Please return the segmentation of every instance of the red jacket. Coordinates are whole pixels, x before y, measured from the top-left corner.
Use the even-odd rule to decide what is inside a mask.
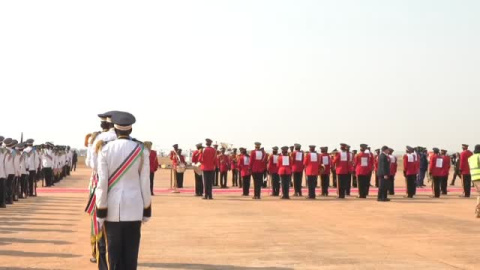
[[[197,150],[193,152],[192,157],[192,163],[194,164],[199,162],[200,155],[200,151],[198,150]]]
[[[444,156],[443,156],[445,164],[446,163],[442,171],[442,176],[447,177],[448,177],[451,165],[451,161],[450,156],[446,155]]]
[[[173,167],[177,167],[176,166],[178,162],[178,160],[176,156],[178,155],[176,153],[173,149],[170,153],[170,157],[169,155],[171,162],[172,160]]]
[[[151,149],[149,158],[150,162],[150,172],[152,173],[156,172],[159,166],[157,155],[157,152]]]
[[[430,174],[435,177],[440,177],[444,176],[443,173],[444,172],[447,165],[444,157],[436,154],[435,154],[431,157],[429,166]]]
[[[278,172],[278,159],[279,155],[278,154],[276,155],[271,154],[268,159],[267,169],[270,174],[277,174]]]
[[[288,156],[279,155],[278,162],[278,174],[281,175],[291,175],[292,173],[292,169],[293,159],[291,156],[287,155]],[[285,163],[284,161],[285,158]]]
[[[217,154],[215,149],[211,147],[205,147],[200,155],[199,160],[201,164],[201,170],[204,171],[215,171],[216,165],[216,158]]]
[[[306,175],[309,176],[318,176],[319,174],[320,162],[320,156],[318,153],[314,152],[312,154],[311,152],[305,154],[304,167],[305,165]]]
[[[238,160],[238,168],[240,172],[242,177],[249,176],[251,175],[250,166],[251,161],[250,157],[245,156],[247,155],[240,154]]]
[[[469,150],[464,150],[460,155],[460,170],[463,176],[464,175],[469,175],[470,173],[470,169],[468,161],[468,158],[474,154]]]
[[[331,159],[329,154],[327,153],[323,153],[321,154],[320,155],[320,164],[323,165],[324,169],[321,174],[325,175],[329,175],[330,174],[331,164]]]
[[[230,167],[229,161],[229,157],[227,155],[221,154],[217,156],[217,167],[218,167],[220,172],[228,172],[228,171]]]
[[[251,159],[250,162],[250,168],[252,173],[264,173],[266,166],[266,154],[264,151],[260,150],[252,150],[250,154]]]
[[[361,152],[355,156],[355,167],[356,175],[359,176],[364,176],[368,175],[372,172],[373,168],[373,164],[372,162],[371,155],[367,153]]]
[[[348,174],[350,173],[351,165],[351,153],[347,152],[338,152],[335,157],[334,162],[336,169],[336,171],[337,175]]]
[[[291,157],[293,158],[293,162],[292,167],[293,172],[303,172],[304,168],[304,152],[302,151],[293,151]]]
[[[405,154],[403,157],[403,161],[404,171],[407,176],[412,175],[416,175],[417,173],[417,165],[416,156],[412,153],[410,154]]]
[[[398,168],[398,162],[397,157],[393,155],[389,155],[390,159],[390,176],[395,176]],[[414,173],[417,174],[417,173],[418,172]],[[415,168],[417,168],[416,166]]]
[[[238,155],[234,155],[233,153],[230,157],[230,166],[231,170],[236,170],[238,167]]]

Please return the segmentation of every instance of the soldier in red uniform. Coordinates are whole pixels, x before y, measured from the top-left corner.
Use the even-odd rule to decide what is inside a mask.
[[[293,159],[290,154],[289,156],[288,149],[290,149],[286,146],[284,146],[280,149],[282,149],[282,153],[278,158],[278,173],[281,179],[282,189],[282,195],[281,199],[290,199],[289,195],[289,191],[292,173],[292,169]]]
[[[330,176],[331,164],[331,158],[329,154],[328,153],[328,147],[321,147],[321,152],[320,157],[321,167],[320,171],[321,177],[321,196],[328,196],[329,180]]]
[[[314,145],[310,145],[309,148],[310,148],[308,153],[306,153],[304,163],[307,180],[308,190],[308,194],[307,199],[315,199],[316,197],[315,189],[317,185],[318,178],[320,165],[320,158],[319,154],[315,151],[316,146]]]
[[[440,194],[442,178],[443,171],[445,166],[446,166],[444,158],[440,155],[439,150],[438,148],[433,148],[434,153],[430,160],[429,171],[431,178],[433,178],[433,197],[436,198],[440,198]]]
[[[178,163],[178,156],[177,158],[178,150],[178,144],[174,144],[173,147],[174,149],[170,152],[169,157],[172,162],[172,167],[175,168],[176,168],[176,167]]]
[[[341,143],[341,151],[337,153],[334,159],[334,163],[336,168],[337,178],[338,176],[337,191],[338,196],[337,198],[341,199],[345,198],[346,189],[350,178],[351,160],[350,154],[347,150],[347,144]]]
[[[243,192],[243,196],[247,196],[249,195],[250,183],[251,170],[250,169],[250,157],[247,153],[245,148],[241,147],[240,150],[240,155],[238,159],[238,166],[242,180]]]
[[[391,148],[389,148],[390,169],[390,185],[388,189],[389,193],[389,195],[394,195],[395,193],[395,178],[398,166],[397,158],[394,154],[393,156],[394,150]]]
[[[468,149],[469,145],[465,144],[462,144],[462,147],[463,151],[460,155],[460,169],[462,176],[463,189],[464,189],[463,195],[459,197],[466,197],[466,198],[470,197],[471,185],[471,178],[470,169],[468,161],[468,158],[474,154],[469,150]]]
[[[448,193],[447,189],[449,173],[451,165],[451,160],[450,156],[447,155],[447,150],[443,149],[441,151],[441,155],[443,158],[445,163],[443,167],[441,179],[441,192],[443,195],[447,195]]]
[[[278,146],[277,148],[276,146],[272,148],[272,154],[268,156],[267,166],[268,172],[271,178],[272,184],[272,196],[279,196],[280,192],[280,178],[278,172]]]
[[[265,151],[260,148],[261,143],[255,141],[255,150],[252,150],[250,154],[251,159],[250,162],[250,169],[253,176],[254,184],[254,195],[253,199],[261,199],[261,190],[263,183],[263,178],[264,172],[266,168],[266,155]]]
[[[238,180],[239,176],[238,171],[238,165],[237,149],[235,148],[232,149],[233,152],[230,157],[230,163],[232,174],[232,185],[233,187],[238,186]]]
[[[407,198],[413,198],[413,197],[416,193],[416,183],[417,175],[415,155],[413,155],[413,153],[414,149],[412,147],[408,146],[406,148],[406,153],[403,157],[403,168],[404,166],[403,174],[406,180],[407,192]]]
[[[229,158],[225,153],[226,149],[222,146],[220,150],[221,154],[217,156],[217,165],[219,169],[220,175],[220,182],[221,188],[227,188],[227,177],[229,169],[230,169]]]
[[[202,196],[203,194],[203,182],[202,175],[195,172],[194,171],[195,181],[195,196]],[[200,161],[200,157],[201,151],[203,147],[201,143],[200,143],[196,145],[197,150],[194,151],[192,155],[192,164],[195,164],[199,162]]]
[[[205,195],[204,199],[213,199],[212,188],[213,181],[215,176],[216,163],[217,151],[211,147],[212,143],[212,139],[206,139],[206,148],[202,150],[199,159],[200,164],[201,162],[201,169],[203,172],[204,181]]]
[[[351,171],[352,175],[352,186],[355,188],[359,187],[358,186],[358,184],[356,170],[355,156],[356,156],[358,152],[357,150],[354,150],[351,152],[353,160],[352,163],[352,167]],[[350,194],[348,193],[347,193],[348,195]]]
[[[369,177],[370,177],[373,169],[373,165],[372,160],[370,153],[366,153],[368,145],[364,144],[360,144],[360,152],[356,155],[354,160],[355,164],[356,174],[358,178],[358,191],[359,195],[358,198],[367,198],[368,194],[368,190],[370,185],[369,181]]]
[[[294,191],[294,195],[295,197],[300,196],[302,196],[302,182],[304,166],[304,153],[301,149],[301,145],[300,144],[296,144],[294,145],[295,149],[292,153],[293,163],[292,169],[293,171]]]
[[[331,165],[332,183],[332,187],[337,188],[337,177],[335,165],[333,162],[334,159],[338,152],[337,148],[336,150],[335,148],[330,155],[330,158],[332,162]]]

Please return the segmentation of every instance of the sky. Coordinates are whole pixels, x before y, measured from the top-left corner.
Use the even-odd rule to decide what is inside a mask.
[[[425,0],[245,1],[61,1],[0,1],[0,136],[19,138],[21,132],[38,143],[48,141],[80,148],[87,133],[99,130],[97,114],[112,110],[130,111],[137,119],[132,135],[138,139],[154,141],[154,148],[169,149],[175,142],[186,150],[207,138],[249,148],[258,140],[266,147],[299,144],[336,147],[343,141],[357,148],[359,143],[367,143],[375,147],[386,145],[403,150],[406,145],[447,148],[459,152],[461,143],[480,144],[480,127],[478,108],[480,95],[480,0]]]

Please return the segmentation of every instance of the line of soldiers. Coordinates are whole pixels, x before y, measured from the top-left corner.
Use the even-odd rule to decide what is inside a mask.
[[[248,152],[246,148],[241,147],[239,155],[236,148],[231,149],[231,154],[226,154],[227,149],[222,146],[219,150],[217,145],[212,146],[209,138],[207,148],[213,153],[214,160],[202,160],[202,154],[205,150],[201,143],[196,145],[197,149],[192,156],[192,163],[196,166],[202,166],[206,162],[209,175],[213,171],[212,185],[227,188],[227,172],[232,171],[232,186],[238,186],[243,188],[243,196],[249,196],[250,183],[252,176],[254,181],[254,199],[260,199],[260,189],[267,186],[268,179],[270,179],[272,190],[271,196],[280,196],[280,185],[284,185],[282,199],[289,199],[289,187],[294,186],[294,196],[302,196],[302,183],[305,175],[305,184],[308,188],[308,194],[307,199],[316,199],[315,188],[321,186],[321,196],[329,196],[330,177],[332,179],[333,187],[337,188],[337,195],[340,199],[351,195],[351,187],[358,187],[358,198],[366,198],[369,194],[372,177],[375,177],[375,186],[380,188],[380,182],[385,181],[385,194],[381,191],[381,201],[388,201],[387,195],[395,195],[395,179],[398,169],[398,160],[392,148],[378,149],[373,153],[367,144],[361,144],[359,153],[355,150],[350,151],[350,146],[344,143],[340,144],[340,150],[335,149],[330,154],[327,147],[320,147],[320,153],[316,153],[316,145],[309,145],[309,151],[302,151],[300,143],[290,147],[285,146],[281,148],[281,154],[278,147],[273,147],[271,154],[266,153],[259,142],[255,143],[255,149]],[[418,187],[425,187],[423,182],[426,175],[432,182],[432,197],[439,198],[441,194],[447,194],[447,186],[451,163],[450,157],[445,149],[434,148],[429,162],[427,158],[427,149],[423,147],[414,147],[407,146],[403,161],[403,175],[407,186],[406,198],[413,198]],[[460,197],[469,197],[471,186],[468,158],[471,154],[467,144],[462,144],[463,151],[459,158],[459,165],[463,182],[464,194]],[[205,185],[201,171],[196,171],[195,176],[195,196],[203,196]],[[384,153],[388,162],[388,172],[381,172],[385,175],[379,174],[379,158]],[[205,194],[207,198],[211,198],[211,193]],[[421,162],[426,159],[426,165]],[[202,171],[205,178],[204,168]],[[320,176],[320,186],[318,180]]]
[[[69,146],[56,146],[49,142],[41,145],[34,145],[34,139],[29,139],[24,142],[18,142],[16,139],[0,137],[0,208],[6,208],[6,204],[12,204],[20,199],[24,199],[30,196],[34,197],[37,196],[37,182],[42,181],[42,186],[53,186],[54,184],[70,174],[73,158],[73,154]]]

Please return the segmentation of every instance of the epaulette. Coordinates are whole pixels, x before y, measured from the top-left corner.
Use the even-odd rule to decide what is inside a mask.
[[[137,138],[132,138],[131,140],[138,143],[138,144],[143,145],[144,143],[143,142],[136,139]]]

